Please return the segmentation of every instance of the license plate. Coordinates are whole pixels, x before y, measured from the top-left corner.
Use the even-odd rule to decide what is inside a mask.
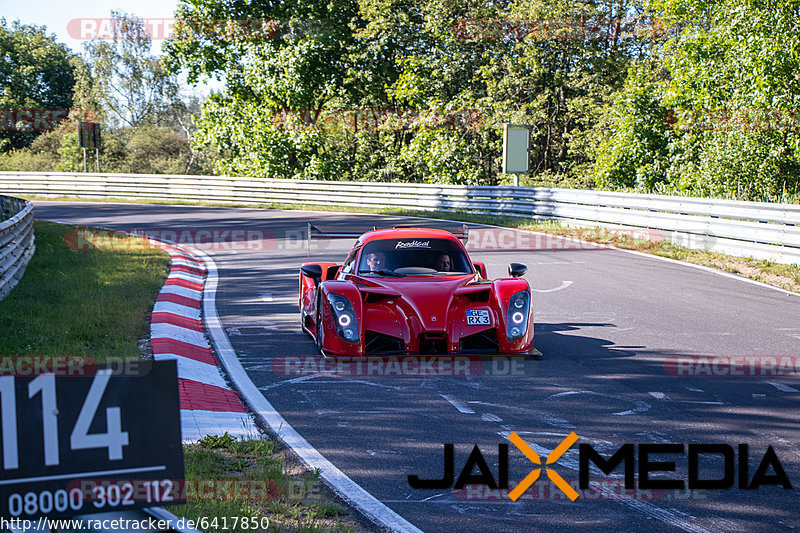
[[[467,324],[469,325],[490,325],[489,311],[485,310],[466,310]]]

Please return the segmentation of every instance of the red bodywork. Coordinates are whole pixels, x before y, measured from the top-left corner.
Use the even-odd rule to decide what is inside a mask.
[[[528,282],[521,278],[506,278],[490,281],[485,279],[485,265],[469,262],[470,273],[443,275],[409,275],[405,277],[362,275],[354,268],[348,269],[349,262],[360,265],[363,248],[371,242],[386,239],[449,239],[468,257],[463,245],[453,234],[443,230],[404,228],[370,231],[359,237],[344,265],[331,262],[315,262],[302,265],[319,265],[322,272],[318,280],[301,273],[299,304],[302,326],[315,340],[324,355],[345,355],[349,356],[423,354],[527,354],[533,351],[532,299]],[[348,299],[357,323],[358,339],[354,342],[347,341],[337,330],[334,303],[337,294]],[[527,314],[525,333],[513,340],[508,340],[509,304],[512,296],[527,290],[527,305],[513,310]],[[476,312],[489,317],[489,325],[467,324],[467,314]]]

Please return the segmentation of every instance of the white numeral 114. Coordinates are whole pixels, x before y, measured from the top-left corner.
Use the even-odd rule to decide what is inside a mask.
[[[128,434],[121,429],[121,411],[119,407],[110,407],[106,409],[106,433],[89,434],[89,428],[96,415],[101,401],[111,376],[111,370],[99,370],[93,380],[70,437],[70,450],[98,448],[108,448],[108,460],[119,460],[123,457],[122,448],[129,444]],[[54,374],[41,374],[28,384],[28,399],[41,393],[44,460],[46,466],[59,465],[58,420],[58,412],[56,398],[56,382]],[[3,466],[5,470],[17,469],[19,465],[17,419],[14,376],[2,376],[0,380],[0,431],[2,431]]]

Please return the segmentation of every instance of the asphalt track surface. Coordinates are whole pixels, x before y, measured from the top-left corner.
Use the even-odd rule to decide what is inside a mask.
[[[411,222],[388,217],[290,211],[128,204],[36,202],[36,218],[129,230],[246,230],[265,238],[259,244],[202,246],[219,266],[218,314],[249,377],[289,423],[332,463],[369,492],[423,531],[767,531],[800,528],[797,487],[800,483],[799,370],[776,372],[768,366],[781,360],[765,356],[800,356],[800,297],[670,261],[550,238],[506,240],[507,248],[495,250],[490,241],[470,252],[473,260],[486,261],[489,277],[503,276],[508,262],[525,262],[534,295],[536,346],[543,354],[542,360],[481,361],[483,371],[477,376],[342,375],[286,375],[283,358],[317,355],[312,340],[300,331],[297,304],[298,265],[308,259],[303,235],[308,221],[325,230],[359,231]],[[768,446],[772,445],[794,489],[766,485],[754,490],[687,490],[622,491],[622,467],[607,477],[594,468],[591,475],[604,488],[584,492],[572,503],[543,475],[516,503],[498,490],[412,490],[406,479],[410,473],[426,478],[442,478],[443,443],[454,443],[456,477],[475,444],[480,448],[495,478],[498,471],[498,447],[514,431],[544,458],[572,431],[581,438],[551,468],[578,489],[578,444],[589,444],[607,457],[625,443],[702,443],[749,444],[751,478]],[[339,240],[316,243],[310,259],[342,261],[353,241]],[[511,444],[508,475],[511,489],[536,466]],[[656,478],[687,479],[686,454],[660,455],[651,460],[676,462],[676,472],[656,474]],[[707,456],[700,469],[703,478],[721,477],[721,461]],[[442,221],[419,221],[427,227],[454,227]],[[731,367],[719,363],[720,357],[733,357]]]

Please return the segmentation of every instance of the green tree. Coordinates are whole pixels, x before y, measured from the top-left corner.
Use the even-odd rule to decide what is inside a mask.
[[[331,149],[314,126],[314,119],[326,105],[341,98],[347,67],[347,54],[352,38],[349,23],[356,10],[355,2],[340,0],[327,3],[288,2],[265,7],[231,1],[211,2],[192,0],[178,7],[175,39],[165,44],[167,63],[172,70],[186,69],[190,80],[196,80],[203,76],[213,76],[225,79],[225,92],[208,98],[198,123],[200,131],[195,140],[195,147],[218,150],[224,156],[218,165],[219,172],[269,177],[329,177],[340,173],[340,168],[326,168],[337,158],[328,156]]]
[[[584,180],[588,171],[587,164],[592,160],[597,126],[614,92],[622,87],[628,66],[633,59],[647,52],[653,44],[651,27],[640,2],[598,1],[589,3],[580,1],[519,0],[506,8],[504,16],[507,26],[500,24],[495,31],[500,37],[482,74],[486,80],[488,103],[492,107],[496,128],[503,122],[532,125],[531,164],[533,171],[573,176]]]
[[[160,58],[150,53],[152,42],[141,19],[121,12],[112,12],[112,39],[108,41],[93,41],[85,44],[85,62],[76,66],[77,75],[76,98],[84,108],[96,111],[104,126],[103,146],[101,153],[102,167],[109,171],[135,173],[195,173],[210,170],[203,164],[205,157],[193,150],[189,140],[196,127],[194,121],[199,112],[199,98],[182,96],[177,77],[165,68]]]
[[[97,104],[107,125],[113,127],[133,126],[157,122],[180,105],[179,86],[176,77],[166,71],[159,58],[150,53],[152,41],[147,32],[141,19],[121,12],[112,11],[112,39],[108,41],[96,40],[84,44],[86,61],[86,68],[79,71],[81,95],[88,104]]]
[[[360,153],[381,153],[381,157],[355,158],[353,173],[366,179],[469,184],[490,184],[495,182],[498,169],[499,138],[493,129],[484,129],[486,85],[477,73],[485,63],[487,46],[495,43],[470,38],[461,32],[459,24],[472,19],[484,19],[498,13],[499,6],[489,7],[482,1],[422,0],[408,2],[393,0],[360,0],[360,26],[356,35],[358,45],[350,54],[355,67],[351,72],[352,86],[360,89],[355,93],[362,107],[395,110],[399,116],[407,114],[420,116],[415,120],[399,120],[397,125],[365,136],[358,140],[366,145]]]
[[[14,22],[9,26],[4,19],[0,19],[0,53],[3,59],[0,63],[0,111],[3,115],[3,122],[19,116],[13,111],[26,109],[49,110],[66,110],[72,106],[75,79],[71,61],[73,55],[64,44],[57,43],[53,35],[47,35],[45,28]],[[0,153],[30,145],[36,137],[42,133],[42,129],[32,124],[4,124],[0,131]]]
[[[13,170],[77,172],[83,169],[83,151],[78,147],[77,120],[100,121],[103,127],[101,154],[101,170],[109,172],[144,173],[211,173],[213,164],[213,152],[202,153],[192,149],[189,140],[195,128],[193,117],[199,113],[199,99],[195,97],[182,98],[176,77],[166,72],[159,59],[150,53],[150,41],[141,20],[121,13],[113,13],[115,38],[112,42],[93,42],[86,45],[86,62],[78,55],[69,55],[62,65],[73,77],[70,95],[73,111],[56,129],[40,136],[29,146],[12,149],[0,157],[0,168]],[[93,154],[89,154],[89,169],[94,167]],[[33,70],[20,68],[20,73],[36,74]],[[7,88],[6,97],[15,93]]]
[[[603,188],[634,188],[645,191],[654,191],[658,184],[666,183],[670,143],[674,140],[674,133],[669,126],[667,111],[662,104],[665,81],[658,61],[642,61],[631,67],[624,87],[617,95],[612,118],[614,133],[598,152],[596,160],[596,183]]]
[[[506,1],[487,3],[476,0],[340,0],[336,2],[285,3],[267,6],[224,1],[187,0],[180,6],[177,38],[165,46],[170,69],[185,69],[191,79],[216,75],[227,82],[224,92],[207,99],[195,141],[198,146],[215,146],[222,155],[219,171],[269,177],[390,180],[475,184],[496,184],[500,169],[502,123],[523,122],[534,126],[534,168],[540,172],[575,174],[585,171],[597,140],[594,128],[613,91],[621,86],[630,58],[642,53],[643,44],[611,33],[601,39],[574,33],[575,26],[590,19],[607,30],[641,7],[635,2],[558,3],[551,0]],[[354,127],[325,128],[325,118],[339,110],[384,114],[377,127],[358,129]],[[271,31],[267,40],[237,38],[236,24],[203,25],[203,20],[260,19]],[[548,35],[529,31],[530,23],[557,25],[564,35]],[[487,23],[500,29],[489,36],[473,29]],[[450,123],[453,117],[463,117],[469,112],[468,128]],[[344,113],[339,123],[358,122],[352,113]]]
[[[642,191],[672,192],[770,201],[797,194],[800,181],[800,136],[797,131],[796,112],[800,98],[800,38],[797,23],[800,1],[744,0],[654,0],[653,8],[667,26],[676,29],[657,58],[659,75],[650,78],[632,76],[617,104],[618,127],[604,147],[607,155],[598,159],[598,183],[607,187],[633,186]],[[659,112],[665,117],[669,128],[656,126]],[[651,124],[635,130],[632,125]]]

